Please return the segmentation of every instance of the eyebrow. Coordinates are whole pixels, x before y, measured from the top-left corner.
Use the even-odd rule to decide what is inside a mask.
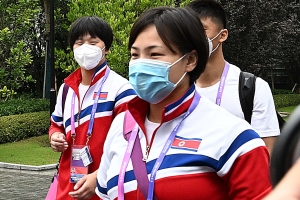
[[[97,37],[96,36],[92,37],[94,36],[89,36],[86,38],[87,40],[96,39]],[[82,40],[84,36],[80,36],[80,38],[79,36],[77,40]]]
[[[156,48],[163,48],[163,46],[156,45],[152,45],[150,46],[149,46],[144,49],[149,50]],[[138,50],[139,50],[139,48],[134,46],[131,46],[131,49]]]

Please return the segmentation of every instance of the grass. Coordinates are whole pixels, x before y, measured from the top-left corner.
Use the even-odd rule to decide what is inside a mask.
[[[50,147],[48,139],[48,135],[44,135],[42,136],[34,137],[24,140],[17,142],[2,144],[0,144],[0,162],[12,163],[17,164],[31,165],[40,166],[38,165],[52,164],[57,163],[60,155],[60,153],[53,151]]]
[[[298,107],[296,106],[287,106],[289,107],[284,107],[277,109],[277,111],[284,112],[286,112],[290,114]],[[289,117],[288,115],[287,117],[283,117],[284,120],[287,121],[288,121]]]
[[[287,107],[279,108],[278,111],[285,112],[287,112],[291,114],[295,109],[297,106],[291,106]]]

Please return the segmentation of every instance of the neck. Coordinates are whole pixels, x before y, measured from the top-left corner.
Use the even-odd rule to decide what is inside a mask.
[[[186,75],[173,91],[163,100],[160,102],[156,104],[150,104],[150,106],[148,116],[149,121],[157,123],[161,123],[162,117],[162,112],[166,106],[176,101],[180,98],[186,93],[190,86],[189,81],[188,75]]]
[[[86,85],[90,85],[92,80],[92,77],[95,71],[95,69],[90,70],[86,70],[81,68],[81,73],[82,77],[81,84]]]
[[[196,85],[199,87],[203,88],[211,86],[215,84],[220,81],[225,65],[225,60],[223,56],[222,51],[217,51],[213,53],[208,60],[206,67],[204,71],[196,81]]]
[[[92,80],[92,78],[97,68],[105,62],[105,59],[102,59],[100,62],[94,69],[90,70],[86,70],[82,68],[81,69],[82,79],[81,84],[86,85],[90,85]]]
[[[148,116],[148,120],[155,123],[161,123],[161,118],[162,118],[161,114],[163,109],[164,109],[165,105],[163,105],[159,103],[160,104],[150,104]]]

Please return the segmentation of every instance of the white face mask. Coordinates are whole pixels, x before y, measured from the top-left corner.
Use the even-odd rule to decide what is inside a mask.
[[[102,52],[105,47],[101,49],[98,46],[86,44],[84,44],[79,47],[75,49],[74,50],[74,55],[75,59],[81,68],[85,69],[86,70],[90,70],[95,68],[103,58]]]
[[[213,50],[213,45],[212,41],[219,36],[224,29],[222,29],[216,36],[211,39],[207,38],[208,39],[209,47],[209,57],[211,54],[212,53],[219,47],[220,43],[218,43],[218,44]]]

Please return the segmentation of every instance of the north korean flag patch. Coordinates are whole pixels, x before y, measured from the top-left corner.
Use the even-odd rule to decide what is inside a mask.
[[[185,138],[177,136],[175,136],[175,138],[172,144],[171,148],[175,149],[179,149],[191,151],[197,152],[202,140],[203,139],[197,138]]]
[[[100,92],[99,97],[98,101],[99,100],[106,100],[107,98],[108,92]],[[94,100],[96,98],[97,94],[97,92],[94,92],[93,99]]]

